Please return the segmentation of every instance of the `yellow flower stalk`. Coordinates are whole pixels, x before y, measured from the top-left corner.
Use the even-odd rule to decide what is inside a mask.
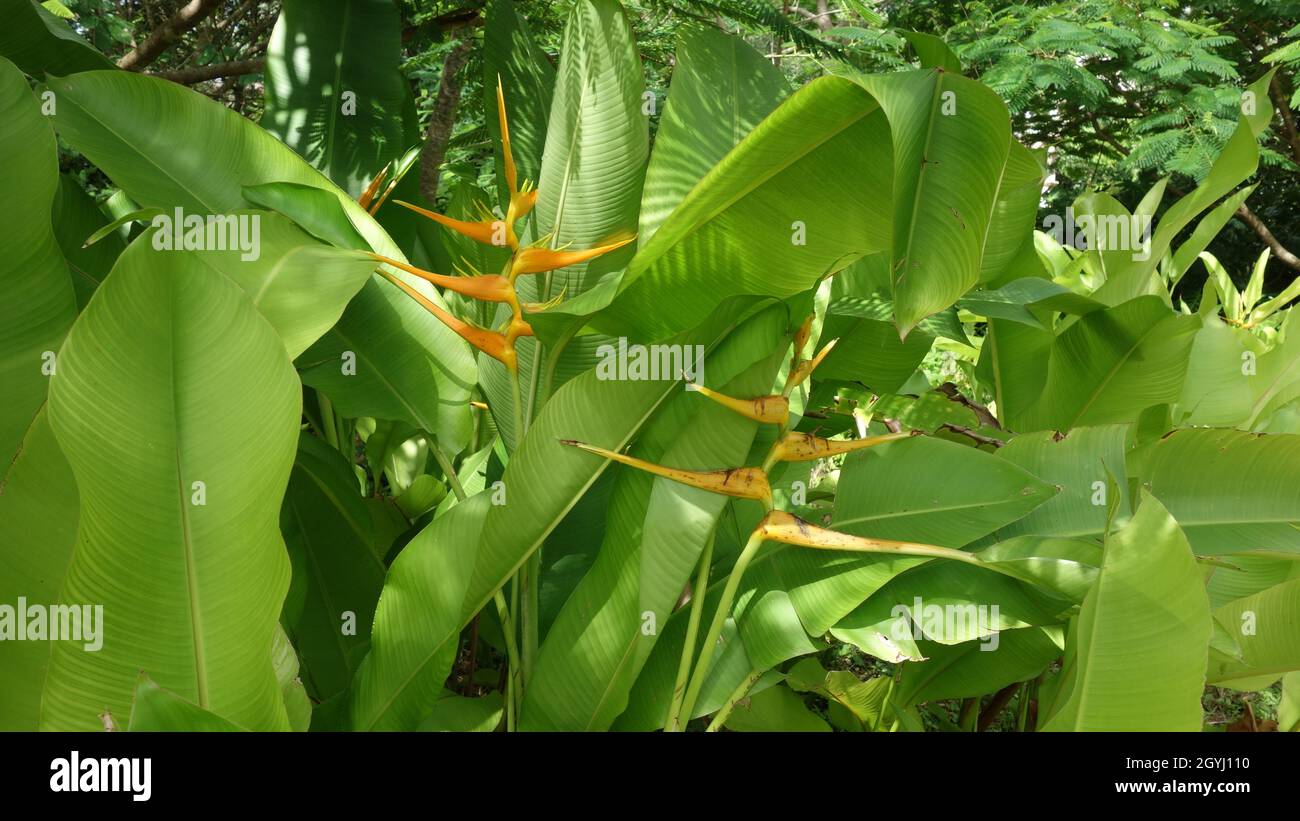
[[[786,434],[778,441],[769,458],[771,462],[784,461],[806,461],[833,456],[867,448],[890,441],[910,437],[911,433],[894,433],[849,440],[833,440],[802,433],[791,432]]]
[[[770,511],[772,504],[771,491],[765,474],[760,468],[750,467],[704,471],[699,471],[670,468],[617,452],[573,440],[561,440],[562,443],[683,484],[723,495],[760,501]]]
[[[498,275],[458,276],[449,276],[427,271],[378,254],[370,253],[371,258],[388,265],[405,271],[441,287],[475,299],[484,301],[512,303],[515,298],[514,288],[506,278]]]
[[[717,403],[737,413],[760,423],[787,424],[789,417],[789,402],[787,397],[780,395],[771,395],[747,399],[734,398],[717,392],[697,383],[688,383],[686,389],[696,391]]]

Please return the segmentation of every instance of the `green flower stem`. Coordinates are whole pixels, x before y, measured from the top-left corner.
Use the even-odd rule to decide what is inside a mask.
[[[737,703],[743,698],[762,676],[764,672],[755,670],[750,673],[730,695],[708,725],[705,732],[717,732],[725,723]]]
[[[678,731],[690,720],[688,715],[684,721],[680,721],[680,713],[688,682],[697,636],[705,601],[714,543],[714,534],[711,533],[701,555],[697,577],[692,592],[686,636],[680,660],[671,702],[664,726],[669,731]]]
[[[706,676],[723,627],[745,570],[764,540],[761,530],[756,529],[749,538],[729,575],[705,639],[683,703],[678,716],[691,716]]]

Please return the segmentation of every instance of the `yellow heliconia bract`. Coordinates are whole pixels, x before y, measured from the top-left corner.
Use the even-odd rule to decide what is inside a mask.
[[[807,379],[811,374],[821,363],[834,347],[838,340],[834,338],[822,348],[812,360],[798,361],[789,371],[783,393],[787,395],[796,387]]]
[[[789,399],[781,395],[771,395],[748,399],[735,398],[717,392],[697,383],[688,383],[687,389],[698,392],[717,403],[737,413],[760,423],[785,424],[789,421]]]
[[[753,467],[700,471],[671,468],[613,451],[573,440],[561,440],[562,444],[571,446],[689,486],[728,496],[758,500],[770,511],[772,503],[771,490],[765,473],[759,468]]]
[[[863,449],[894,440],[911,437],[912,433],[892,433],[858,439],[842,440],[827,439],[803,433],[791,432],[784,435],[776,445],[771,456],[771,461],[807,461],[841,454]]]
[[[980,564],[979,559],[970,553],[939,546],[855,536],[816,526],[787,512],[774,510],[768,513],[754,531],[764,539],[802,547],[842,551],[954,559],[962,562]]]

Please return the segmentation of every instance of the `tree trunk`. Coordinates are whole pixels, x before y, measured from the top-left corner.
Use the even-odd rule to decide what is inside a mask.
[[[465,38],[454,47],[445,59],[438,92],[430,118],[425,140],[420,156],[420,188],[422,196],[431,204],[435,202],[439,184],[440,171],[455,122],[455,117],[461,93],[462,78],[460,73],[468,59],[474,43],[473,38]]]

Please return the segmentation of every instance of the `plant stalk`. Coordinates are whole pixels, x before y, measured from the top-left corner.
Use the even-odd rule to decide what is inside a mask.
[[[686,636],[680,660],[672,698],[664,726],[667,731],[674,732],[679,730],[691,719],[688,715],[685,721],[680,721],[680,713],[689,679],[699,627],[704,607],[715,538],[712,532],[707,541],[701,556],[696,581],[692,591]]]
[[[725,723],[737,703],[744,698],[749,691],[764,673],[756,670],[751,672],[730,695],[708,725],[705,732],[717,732]]]
[[[764,540],[760,530],[755,530],[749,538],[728,578],[700,652],[700,656],[689,684],[679,715],[691,716],[694,708],[708,671],[716,646],[744,572]]]

